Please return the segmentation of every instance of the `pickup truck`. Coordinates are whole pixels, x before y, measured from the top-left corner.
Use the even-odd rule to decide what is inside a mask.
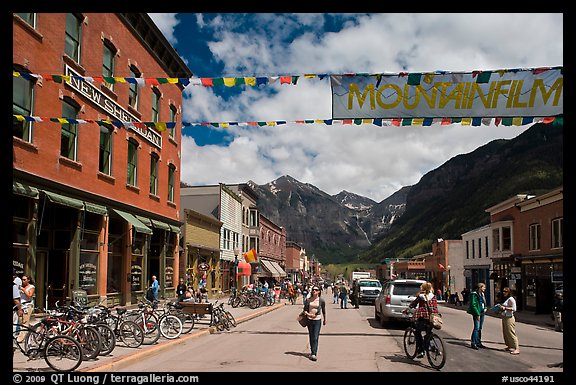
[[[359,304],[365,303],[363,302],[374,304],[376,298],[379,294],[382,289],[382,286],[379,280],[375,279],[367,278],[359,278],[357,282],[359,289],[359,293],[358,298]]]

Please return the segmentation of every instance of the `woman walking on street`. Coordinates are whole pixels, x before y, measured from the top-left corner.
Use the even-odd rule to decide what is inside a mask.
[[[307,326],[309,335],[310,353],[309,359],[316,362],[317,356],[319,337],[321,325],[326,325],[326,318],[325,301],[321,296],[321,292],[319,286],[315,285],[312,288],[310,297],[304,300],[304,312],[308,319]]]
[[[516,355],[520,353],[518,340],[515,329],[515,320],[514,313],[516,310],[516,301],[511,290],[508,286],[503,288],[503,293],[505,300],[500,306],[502,321],[503,338],[506,345],[505,350],[509,351],[511,354]]]

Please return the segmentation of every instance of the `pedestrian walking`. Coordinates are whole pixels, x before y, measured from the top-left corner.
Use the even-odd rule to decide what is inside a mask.
[[[332,288],[333,298],[333,304],[336,304],[338,301],[339,294],[339,290],[338,289],[334,283],[332,283],[331,290]]]
[[[325,302],[321,295],[321,291],[319,286],[315,285],[312,288],[310,297],[304,300],[304,312],[308,319],[307,325],[309,337],[310,351],[309,359],[313,361],[317,360],[318,347],[321,325],[326,325],[326,311]]]
[[[340,287],[339,294],[341,309],[347,309],[348,295],[348,290],[344,284],[343,283]]]
[[[471,337],[471,348],[476,350],[486,347],[481,342],[481,335],[486,309],[486,301],[484,293],[487,286],[482,282],[478,283],[475,291],[471,293],[470,302],[467,313],[472,315],[473,323],[473,329]]]
[[[510,354],[517,355],[520,353],[519,348],[519,344],[515,328],[515,319],[514,314],[517,308],[515,299],[512,290],[508,287],[503,287],[504,302],[499,307],[501,312],[503,337],[506,345],[505,350],[510,352]]]
[[[158,301],[159,287],[159,283],[156,276],[154,274],[152,277],[152,282],[150,288],[152,292],[153,297],[153,301],[157,302]]]

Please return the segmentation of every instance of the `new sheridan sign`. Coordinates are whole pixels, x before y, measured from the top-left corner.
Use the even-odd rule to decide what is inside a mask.
[[[97,88],[91,84],[78,78],[71,77],[70,82],[66,83],[86,97],[116,119],[124,123],[124,125],[132,130],[155,146],[161,149],[162,147],[162,138],[160,134],[148,127],[140,127],[130,124],[125,123],[128,122],[139,122],[139,120]],[[68,66],[65,67],[66,75],[75,76],[81,76]]]
[[[333,119],[376,118],[417,118],[436,117],[440,118],[499,117],[549,117],[563,114],[563,67],[550,68],[488,71],[480,71],[468,73],[459,72],[386,74],[376,75],[331,75]]]

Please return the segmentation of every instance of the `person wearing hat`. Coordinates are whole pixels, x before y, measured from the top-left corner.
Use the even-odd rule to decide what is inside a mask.
[[[326,325],[326,312],[325,301],[321,296],[321,291],[319,285],[314,285],[311,289],[311,296],[304,299],[304,312],[308,319],[307,325],[309,337],[309,342],[311,351],[309,356],[310,360],[315,361],[317,360],[318,345],[321,325]]]

